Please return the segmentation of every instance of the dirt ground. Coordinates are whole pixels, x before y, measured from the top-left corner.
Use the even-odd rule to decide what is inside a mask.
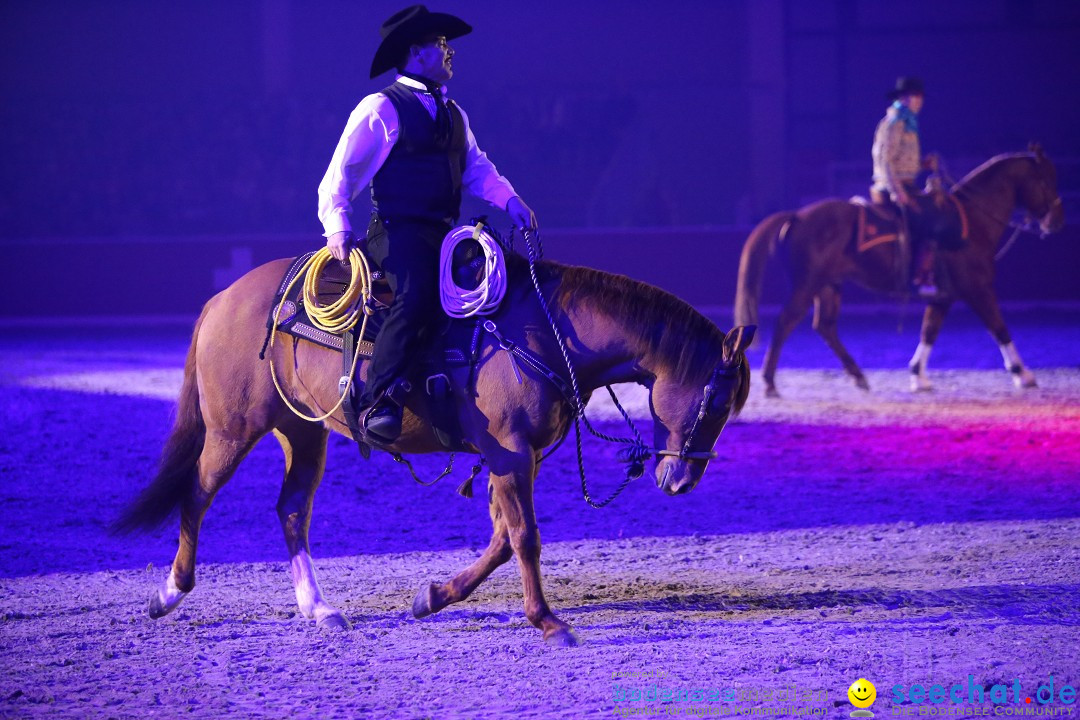
[[[583,644],[572,649],[548,648],[524,617],[517,566],[504,565],[465,602],[418,622],[408,612],[413,595],[426,582],[446,579],[478,556],[490,533],[484,502],[453,493],[471,461],[434,488],[422,488],[384,455],[365,463],[345,439],[334,439],[312,526],[312,548],[324,591],[355,625],[351,632],[323,632],[298,615],[274,505],[284,466],[272,438],[259,445],[210,509],[201,538],[197,587],[174,614],[153,622],[146,614],[147,597],[166,572],[176,546],[174,523],[151,535],[113,539],[104,528],[151,475],[168,427],[189,330],[180,325],[85,328],[73,334],[10,327],[0,342],[0,494],[4,509],[0,550],[0,717],[244,717],[561,718],[678,715],[849,717],[848,686],[863,677],[877,686],[876,717],[924,712],[1073,713],[1066,687],[1080,686],[1080,311],[1014,313],[1018,347],[1039,376],[1038,390],[1014,391],[991,342],[968,317],[951,318],[931,363],[937,391],[911,395],[903,365],[915,345],[913,321],[898,336],[895,319],[852,319],[844,338],[869,370],[870,394],[853,388],[808,329],[793,337],[777,378],[783,398],[767,401],[757,386],[743,415],[721,435],[718,458],[693,494],[668,499],[646,479],[636,481],[606,510],[584,505],[574,454],[568,446],[544,463],[537,490],[546,590],[553,609],[574,626]],[[611,449],[587,440],[590,493],[602,497],[621,480]],[[966,703],[969,685],[986,689],[982,704],[924,703],[913,686],[953,688]],[[647,413],[644,395],[631,389],[624,396],[637,416]],[[598,402],[590,410],[612,432],[611,409]],[[446,458],[419,458],[421,470],[434,475]],[[1007,690],[1006,705],[990,703],[993,686]],[[1052,681],[1054,701],[1040,704]],[[652,700],[665,690],[678,700]]]

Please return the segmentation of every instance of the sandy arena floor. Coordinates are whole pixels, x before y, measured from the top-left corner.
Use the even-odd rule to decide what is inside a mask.
[[[189,330],[176,326],[81,328],[71,336],[43,330],[9,329],[0,341],[0,467],[4,513],[0,558],[0,717],[330,717],[475,718],[721,715],[849,717],[848,685],[862,676],[877,686],[876,717],[932,710],[1066,713],[1062,689],[1080,682],[1080,311],[1031,309],[1010,314],[1021,353],[1038,374],[1038,390],[1014,391],[992,342],[963,312],[951,317],[931,363],[937,391],[911,395],[903,365],[916,344],[914,319],[898,333],[895,314],[847,319],[843,337],[868,370],[872,393],[855,390],[809,330],[800,330],[785,351],[778,380],[783,399],[770,401],[755,387],[749,406],[719,439],[719,457],[693,494],[670,499],[642,478],[604,511],[583,503],[573,450],[566,446],[544,464],[537,490],[546,589],[551,604],[580,634],[578,649],[548,648],[524,617],[516,565],[503,566],[465,602],[419,622],[408,611],[420,585],[445,579],[475,558],[490,534],[485,504],[453,494],[469,463],[434,488],[419,487],[385,455],[365,463],[344,438],[334,439],[312,526],[312,546],[324,591],[355,624],[351,632],[321,632],[297,613],[274,507],[284,463],[272,438],[259,445],[209,511],[201,539],[197,588],[173,615],[154,622],[146,614],[146,598],[164,575],[175,549],[175,523],[145,537],[109,538],[103,528],[152,474],[168,426]],[[621,480],[612,449],[587,441],[590,491],[601,497]],[[982,705],[915,703],[911,687],[970,685],[986,691]],[[695,691],[684,701],[631,700],[634,691]],[[1007,706],[989,703],[993,686],[1007,686]],[[1053,678],[1054,701],[1042,706],[1037,691]],[[417,463],[433,475],[446,459],[434,455]],[[626,401],[641,416],[645,396],[630,389]],[[602,420],[611,410],[597,402],[590,411]]]

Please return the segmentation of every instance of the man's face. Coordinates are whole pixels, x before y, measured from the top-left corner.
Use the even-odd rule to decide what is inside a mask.
[[[414,46],[414,57],[419,68],[419,74],[431,81],[442,84],[446,82],[453,76],[452,59],[455,52],[448,44],[445,36],[437,36],[420,45]]]
[[[924,102],[924,96],[921,94],[909,94],[902,96],[901,100],[913,113],[918,114],[922,109]]]

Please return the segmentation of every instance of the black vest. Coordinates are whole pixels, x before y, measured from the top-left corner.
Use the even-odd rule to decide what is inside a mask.
[[[396,83],[381,91],[394,105],[399,121],[399,136],[387,159],[372,180],[371,190],[372,204],[381,218],[415,218],[435,221],[450,220],[455,222],[460,213],[462,174],[465,166],[466,140],[463,117],[453,102],[447,103],[452,125],[449,138],[436,139],[436,123],[414,91],[401,83]]]

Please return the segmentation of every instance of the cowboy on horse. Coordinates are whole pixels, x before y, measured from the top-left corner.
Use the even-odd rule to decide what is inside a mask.
[[[378,333],[368,381],[359,400],[365,435],[378,443],[390,444],[401,434],[402,408],[394,393],[439,317],[438,268],[440,243],[459,217],[462,188],[505,211],[520,228],[536,228],[536,216],[478,146],[465,113],[455,101],[447,99],[445,84],[453,75],[454,49],[447,43],[471,32],[472,27],[453,15],[429,12],[423,5],[413,5],[391,16],[380,28],[382,40],[375,54],[370,75],[374,78],[396,68],[396,80],[382,91],[366,96],[351,114],[319,188],[319,216],[331,255],[346,263],[351,247],[360,246],[382,271],[395,297]],[[373,212],[364,239],[357,239],[351,218],[353,199],[370,183]]]
[[[955,220],[944,211],[947,201],[939,179],[936,155],[929,155],[924,159],[921,154],[918,115],[923,106],[925,94],[922,81],[914,77],[902,77],[897,80],[895,88],[885,96],[892,102],[876,129],[872,148],[873,178],[870,194],[873,203],[898,208],[904,227],[899,236],[906,245],[901,257],[916,257],[912,284],[920,296],[930,298],[939,294],[934,275],[936,243],[955,247],[960,241]],[[930,170],[923,192],[918,189],[917,178],[925,170]]]

